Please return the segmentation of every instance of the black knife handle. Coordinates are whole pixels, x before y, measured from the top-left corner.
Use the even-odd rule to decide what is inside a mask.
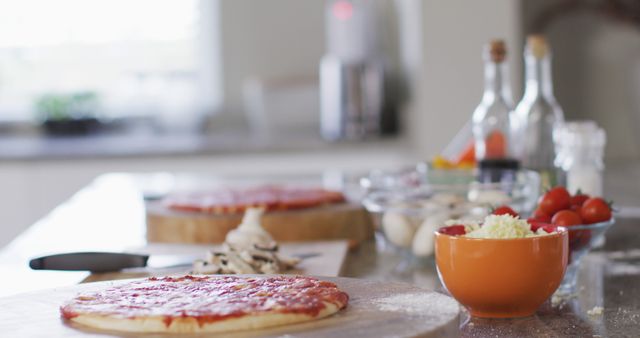
[[[55,270],[78,271],[104,272],[117,271],[127,268],[140,267],[145,267],[149,258],[149,255],[144,255],[121,253],[99,252],[77,252],[75,253],[68,253],[45,256],[32,259],[29,263],[30,269],[39,270]]]

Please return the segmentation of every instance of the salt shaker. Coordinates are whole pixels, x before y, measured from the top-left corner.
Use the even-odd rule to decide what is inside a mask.
[[[554,163],[557,168],[564,174],[566,186],[570,193],[575,194],[578,190],[586,194],[597,196],[603,196],[604,149],[606,142],[606,132],[593,121],[576,121],[565,123],[554,131],[553,137],[557,154]]]

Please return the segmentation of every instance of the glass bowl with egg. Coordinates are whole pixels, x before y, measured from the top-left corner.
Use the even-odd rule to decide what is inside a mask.
[[[398,252],[412,262],[426,263],[433,260],[434,246],[433,232],[443,225],[447,219],[481,220],[496,206],[507,204],[519,212],[529,212],[535,207],[536,199],[539,194],[539,175],[533,171],[519,170],[511,182],[483,183],[472,178],[468,180],[456,179],[445,182],[440,179],[435,180],[419,167],[391,172],[374,171],[360,179],[360,184],[366,191],[362,204],[373,215],[377,238],[384,248]]]

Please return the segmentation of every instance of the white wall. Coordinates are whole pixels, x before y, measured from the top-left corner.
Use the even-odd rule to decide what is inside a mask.
[[[553,51],[553,68],[556,96],[568,119],[593,119],[607,131],[607,140],[606,157],[611,160],[640,160],[640,135],[637,131],[640,126],[640,34],[638,28],[620,23],[596,14],[580,11],[558,17],[549,25],[544,33],[548,35]],[[525,3],[525,23],[531,22],[541,9],[557,2],[553,0],[530,1]]]
[[[221,41],[224,83],[224,92],[225,103],[231,110],[238,109],[241,103],[241,93],[243,82],[250,77],[273,79],[292,77],[317,77],[319,61],[324,53],[324,0],[269,0],[265,1],[245,0],[220,0]]]
[[[419,64],[409,66],[417,73],[413,101],[409,108],[405,123],[411,138],[419,153],[428,158],[440,152],[471,116],[472,112],[480,101],[483,89],[483,65],[481,55],[483,44],[493,38],[503,38],[507,40],[508,53],[514,100],[518,100],[522,85],[522,48],[520,9],[520,1],[500,0],[471,1],[465,0],[441,0],[419,1],[407,0],[421,13],[422,21],[419,31],[421,36],[414,36],[415,42],[405,42],[421,45],[418,57],[409,57]]]

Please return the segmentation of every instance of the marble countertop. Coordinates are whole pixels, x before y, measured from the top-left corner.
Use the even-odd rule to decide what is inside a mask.
[[[607,234],[606,244],[600,249],[586,256],[581,267],[576,293],[556,304],[548,302],[541,307],[536,315],[528,318],[495,320],[471,318],[465,312],[460,323],[462,337],[637,337],[640,330],[640,287],[640,217],[621,217]],[[13,276],[0,287],[0,296],[33,290],[69,285],[82,281],[88,274],[83,272],[31,271],[26,264],[30,258],[49,253],[92,250],[119,251],[145,244],[145,215],[140,182],[145,180],[145,175],[109,174],[101,177],[38,222],[0,251],[0,274]],[[344,276],[389,281],[401,281],[443,292],[432,258],[424,262],[407,262],[402,255],[385,246],[383,240],[364,243],[359,249],[348,254],[344,267]],[[601,315],[589,315],[588,311],[597,306],[605,308]]]
[[[582,261],[575,293],[562,297],[557,297],[554,302],[548,301],[539,309],[535,316],[515,319],[484,319],[471,317],[465,310],[461,322],[461,337],[637,337],[640,332],[640,238],[640,218],[618,219],[606,236],[606,243],[602,248],[587,255]],[[421,262],[407,260],[391,248],[380,244],[385,242],[379,241],[365,244],[358,250],[349,254],[344,266],[345,276],[370,279],[405,282],[446,293],[438,279],[435,264],[431,258]],[[602,315],[589,315],[588,311],[597,306],[604,307]]]

